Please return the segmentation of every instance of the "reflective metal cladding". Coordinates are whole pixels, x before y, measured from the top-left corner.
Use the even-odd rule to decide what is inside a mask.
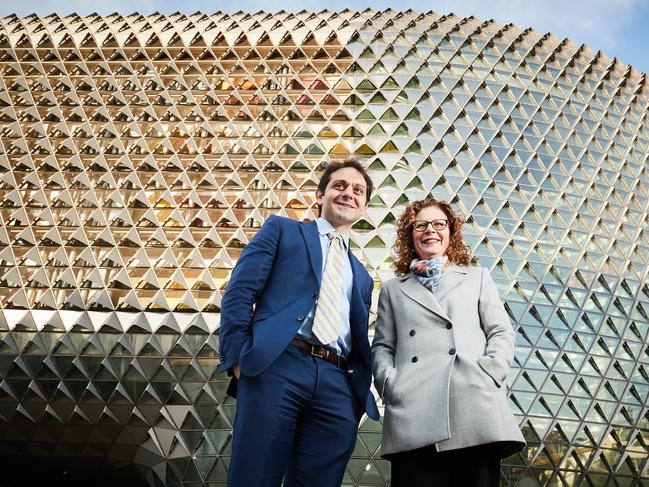
[[[366,217],[356,224],[351,245],[379,284],[392,276],[395,221],[409,201],[430,195],[449,200],[469,219],[464,234],[483,265],[491,269],[517,331],[517,356],[509,381],[511,403],[530,446],[503,463],[504,486],[639,486],[648,481],[649,295],[647,280],[649,257],[649,89],[645,75],[585,46],[517,26],[433,13],[324,10],[318,13],[155,14],[3,17],[0,23],[0,458],[102,461],[117,470],[132,465],[150,485],[225,485],[234,403],[224,396],[228,378],[217,373],[219,301],[239,252],[271,213],[307,220],[315,217],[314,191],[324,163],[355,152],[364,158],[377,188]],[[345,486],[388,486],[389,464],[377,456],[381,424],[365,419],[345,479]]]

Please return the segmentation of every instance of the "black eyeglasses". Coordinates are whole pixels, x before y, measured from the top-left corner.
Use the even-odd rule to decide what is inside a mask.
[[[448,220],[444,219],[439,219],[431,221],[419,220],[415,220],[412,224],[412,226],[415,231],[422,232],[426,231],[429,225],[430,224],[434,230],[439,231],[444,230],[448,225]]]

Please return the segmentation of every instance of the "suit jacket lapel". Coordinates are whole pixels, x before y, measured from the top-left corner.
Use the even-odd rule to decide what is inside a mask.
[[[359,314],[364,309],[363,302],[360,292],[359,272],[363,272],[362,264],[356,260],[351,251],[351,249],[348,249],[348,256],[350,263],[353,277],[352,290],[352,297],[350,305],[350,326],[354,326],[358,320]],[[361,266],[361,269],[357,268]]]
[[[454,264],[450,264],[446,271],[445,271],[435,294],[438,301],[441,302],[448,293],[462,282],[466,276],[466,268]]]
[[[308,222],[300,226],[303,236],[305,240],[310,259],[310,263],[318,283],[321,281],[322,273],[322,260],[323,258],[318,229],[315,221]]]
[[[352,352],[361,355],[363,363],[370,363],[370,354],[369,343],[366,338],[367,336],[367,313],[361,292],[361,276],[366,270],[353,254],[350,247],[348,250],[348,255],[350,262],[353,276],[352,295],[350,306],[350,326],[352,333]]]
[[[450,321],[435,295],[420,283],[417,280],[414,275],[410,273],[402,279],[400,287],[403,293],[411,299],[443,318]],[[446,276],[441,280],[443,281]]]

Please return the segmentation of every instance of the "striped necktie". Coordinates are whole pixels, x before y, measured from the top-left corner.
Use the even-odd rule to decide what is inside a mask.
[[[344,247],[341,234],[332,232],[327,235],[330,239],[328,252],[322,277],[321,286],[313,323],[312,331],[316,338],[323,344],[328,344],[337,340],[340,335],[340,310],[342,306],[343,292],[343,285]]]

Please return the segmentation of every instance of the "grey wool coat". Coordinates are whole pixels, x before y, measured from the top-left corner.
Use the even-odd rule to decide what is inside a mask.
[[[449,265],[434,295],[411,274],[387,281],[380,290],[376,328],[372,348],[373,374],[376,388],[385,403],[385,410],[381,453],[385,455],[435,445],[439,452],[494,442],[503,442],[503,457],[522,449],[525,441],[509,407],[504,383],[514,357],[515,335],[506,311],[499,297],[496,286],[486,270],[478,266]]]

